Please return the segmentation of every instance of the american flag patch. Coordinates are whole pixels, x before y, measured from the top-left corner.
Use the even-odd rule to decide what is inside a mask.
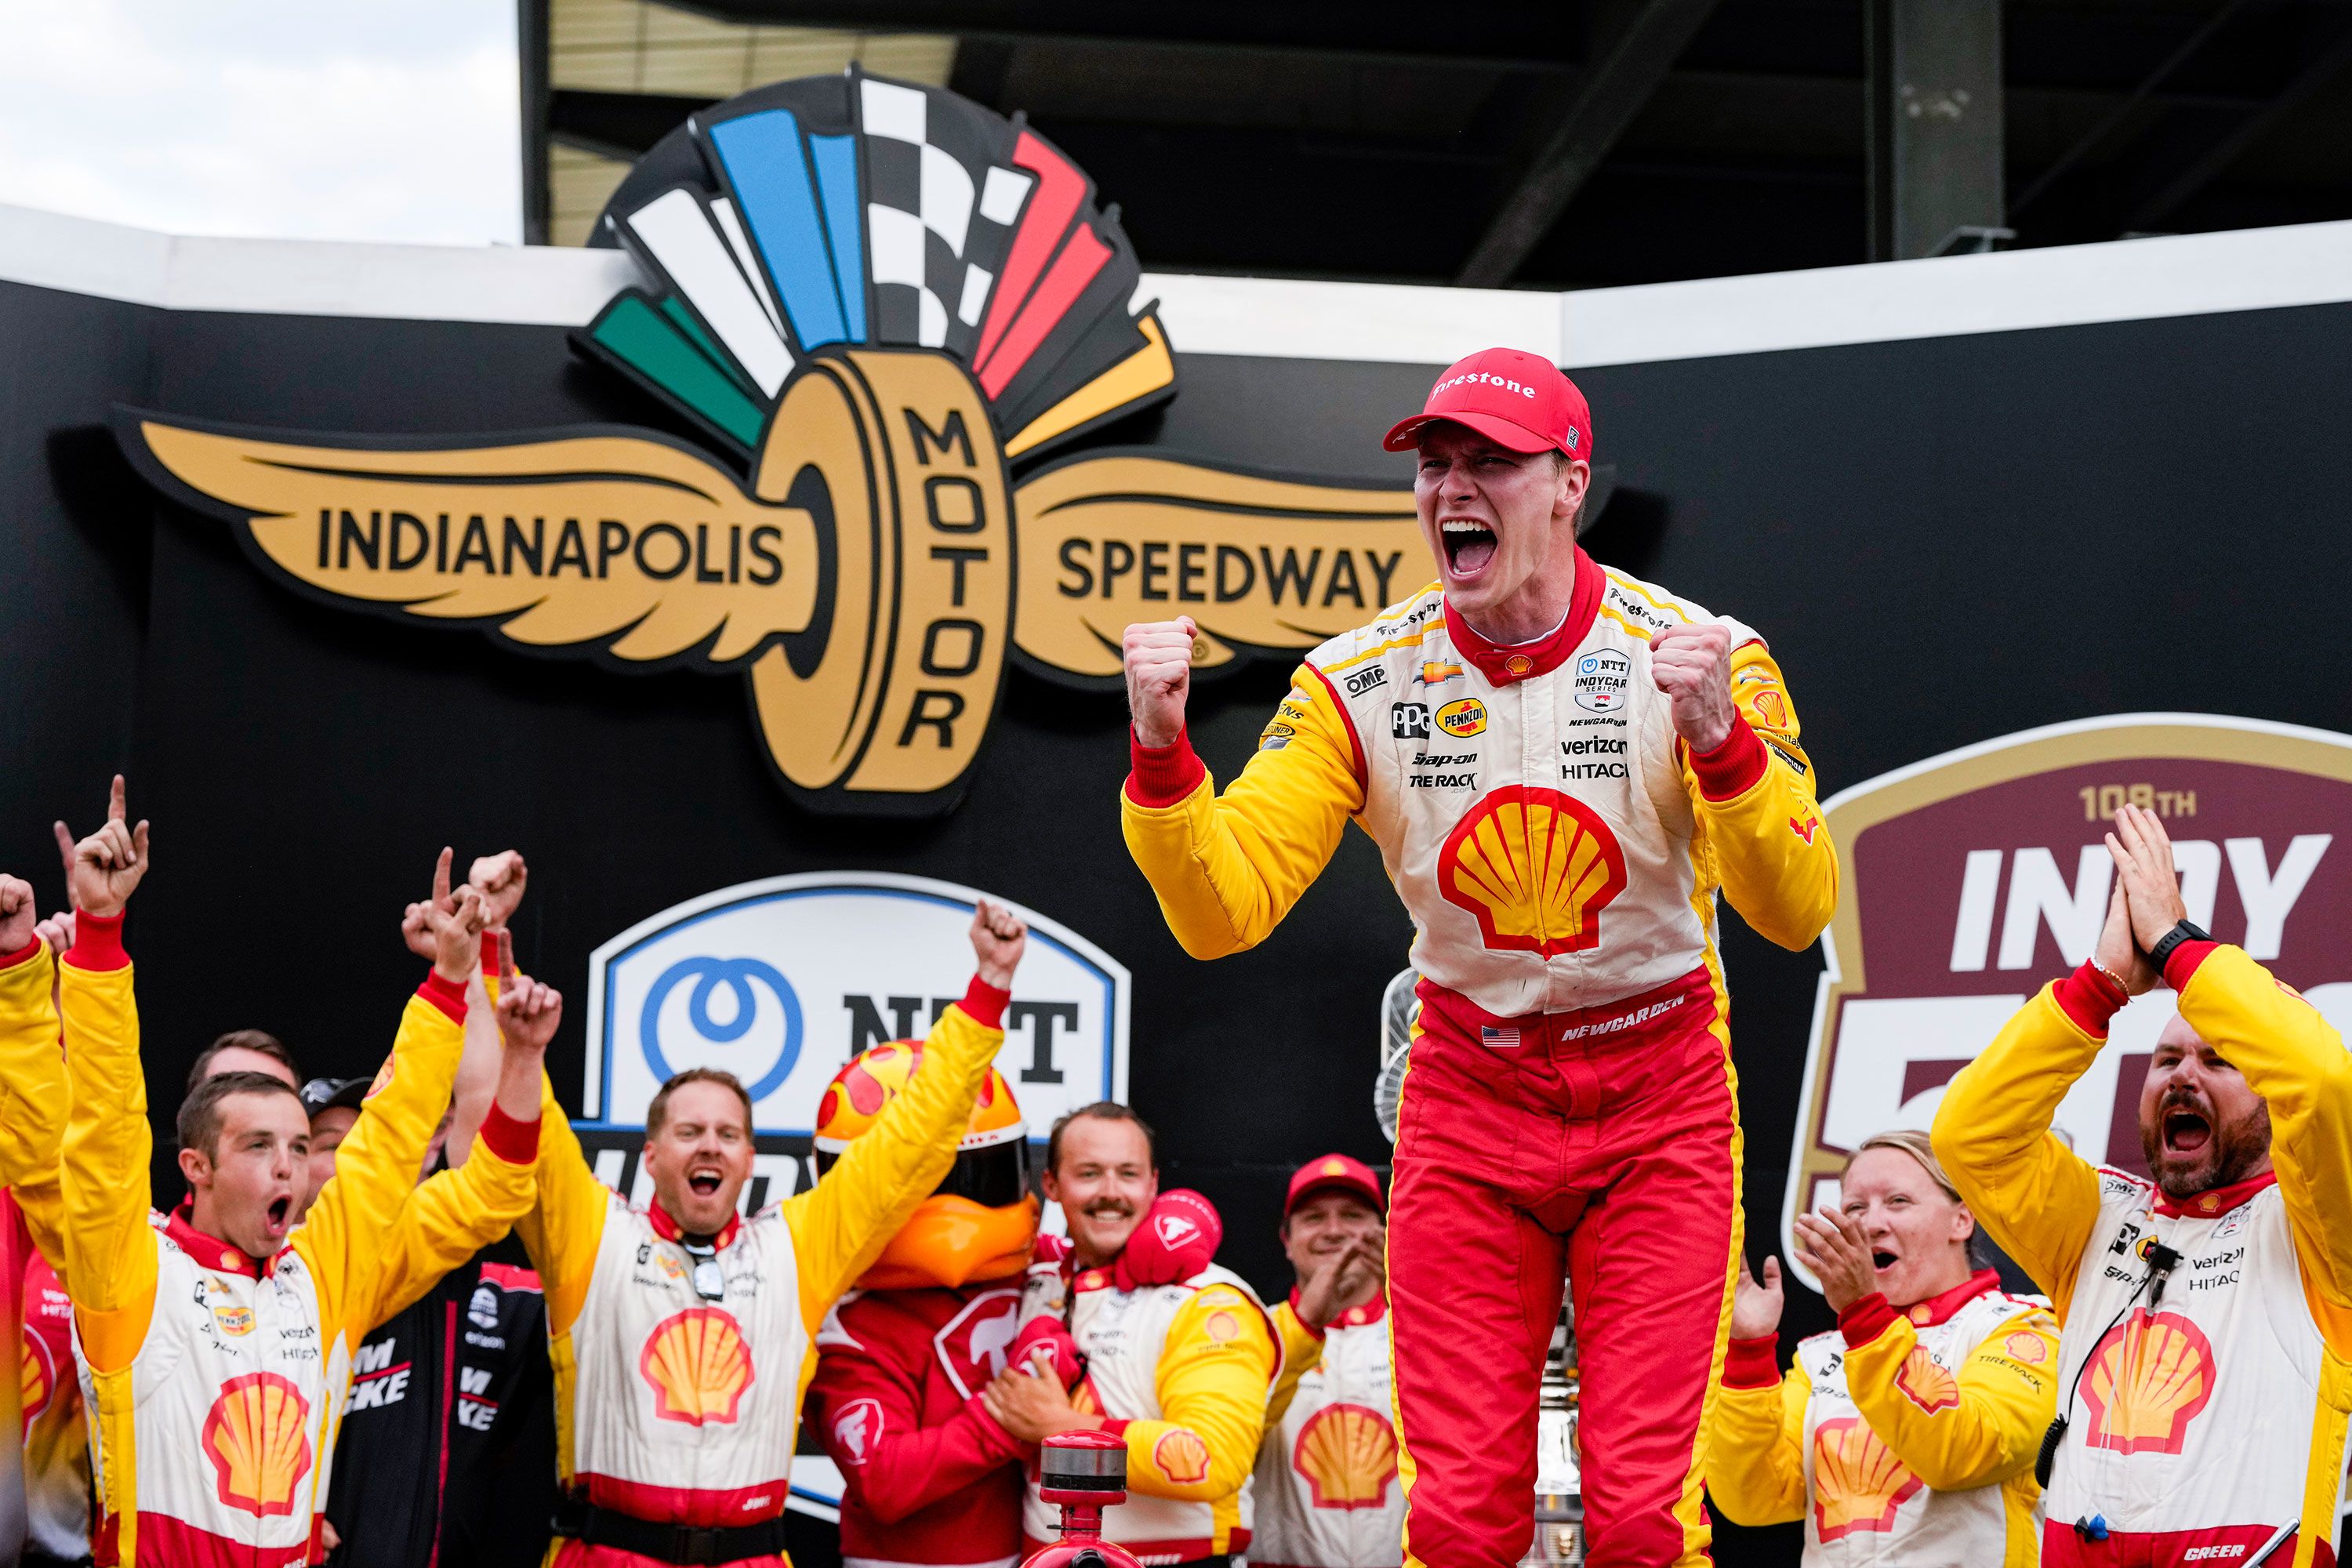
[[[1482,1046],[1492,1048],[1517,1048],[1521,1043],[1521,1031],[1515,1027],[1496,1027],[1489,1026],[1482,1026],[1480,1030]]]

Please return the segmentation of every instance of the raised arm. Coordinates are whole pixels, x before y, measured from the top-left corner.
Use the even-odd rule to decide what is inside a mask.
[[[1801,951],[1817,938],[1834,912],[1838,889],[1837,854],[1819,811],[1812,766],[1799,741],[1800,726],[1778,666],[1760,640],[1731,647],[1731,633],[1720,624],[1702,623],[1659,631],[1653,638],[1653,678],[1673,700],[1675,724],[1682,742],[1685,785],[1727,897],[1749,925],[1780,946]]]
[[[151,1317],[158,1268],[157,1239],[148,1222],[149,1168],[152,1146],[142,1068],[132,971],[121,937],[124,905],[149,867],[149,824],[128,825],[123,780],[114,778],[107,823],[78,845],[69,883],[77,918],[75,944],[60,966],[59,982],[69,1106],[59,1174],[67,1289],[74,1304],[80,1344],[94,1373],[127,1368],[143,1342]]]
[[[1724,1517],[1739,1525],[1758,1526],[1802,1519],[1807,1500],[1803,1449],[1810,1383],[1801,1367],[1792,1365],[1783,1377],[1778,1363],[1778,1327],[1785,1301],[1778,1258],[1767,1255],[1761,1282],[1752,1274],[1743,1254],[1735,1285],[1730,1333],[1710,1431],[1705,1479],[1706,1489]]]
[[[59,1046],[60,1026],[53,994],[56,976],[54,957],[37,930],[32,886],[13,876],[0,875],[0,1186],[14,1188],[29,1179],[53,1179],[62,1152],[67,1099],[65,1067]]]
[[[2200,1038],[2234,1067],[2267,1105],[2271,1120],[2271,1153],[2307,1289],[2336,1310],[2317,1314],[2323,1324],[2342,1322],[2352,1303],[2352,1060],[2340,1036],[2317,1011],[2237,946],[2188,939],[2173,945],[2165,963],[2165,979],[2179,994],[2179,1014]],[[2186,917],[2166,832],[2154,814],[2126,806],[2108,841],[2139,945],[2152,952]],[[2337,1344],[2337,1354],[2352,1353],[2352,1344]]]
[[[465,887],[434,917],[436,954],[433,969],[406,1004],[391,1053],[338,1152],[334,1170],[292,1240],[330,1296],[329,1317],[360,1328],[375,1297],[383,1248],[417,1184],[419,1167],[445,1109],[463,1041],[467,982],[477,963],[485,914],[478,893]],[[450,853],[445,848],[436,869],[436,897],[446,894]]]
[[[823,1180],[782,1205],[794,1245],[803,1321],[812,1335],[842,1293],[866,1269],[916,1207],[948,1174],[979,1090],[1003,1039],[1000,1023],[1013,977],[1025,945],[1025,926],[1007,910],[982,901],[970,931],[977,960],[975,977],[962,1000],[946,1009],[923,1043],[920,1062],[902,1090],[891,1099],[869,1131],[851,1143]]]
[[[1172,933],[1189,954],[1205,960],[1250,948],[1265,939],[1329,861],[1350,816],[1363,808],[1363,758],[1349,721],[1324,673],[1303,662],[1248,763],[1221,797],[1182,726],[1192,633],[1191,620],[1129,627],[1126,647],[1127,677],[1132,710],[1131,772],[1122,793],[1122,827],[1131,855],[1151,885]]]
[[[517,975],[502,990],[495,1021],[499,1067],[492,1103],[476,1117],[478,1126],[458,1160],[421,1184],[404,1205],[383,1247],[369,1310],[354,1317],[371,1325],[384,1321],[429,1291],[444,1275],[502,1236],[531,1208],[536,1194],[533,1169],[538,1152],[544,1051],[561,1019],[562,997],[554,989]]]

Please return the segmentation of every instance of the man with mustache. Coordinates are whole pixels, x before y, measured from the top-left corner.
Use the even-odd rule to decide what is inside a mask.
[[[1134,732],[1122,805],[1125,839],[1185,951],[1211,959],[1264,942],[1329,861],[1350,819],[1371,837],[1414,925],[1420,1004],[1399,1117],[1387,1260],[1407,1564],[1496,1568],[1517,1563],[1529,1541],[1540,1372],[1568,1279],[1580,1332],[1588,1549],[1593,1568],[1703,1563],[1710,1536],[1699,1488],[1740,1242],[1739,1130],[1717,922],[1718,891],[1768,940],[1802,951],[1835,906],[1837,865],[1781,671],[1756,631],[1592,561],[1575,542],[1591,479],[1592,420],[1581,393],[1539,355],[1492,348],[1454,364],[1383,445],[1418,453],[1415,511],[1439,580],[1308,653],[1247,764],[1221,795],[1186,736],[1185,707],[1199,632],[1189,619],[1128,627],[1124,658]]]
[[[1067,1258],[1032,1265],[1023,1306],[1022,1368],[1010,1369],[982,1392],[985,1407],[1000,1426],[1027,1444],[1077,1428],[1100,1428],[1125,1441],[1128,1501],[1104,1513],[1103,1534],[1150,1563],[1218,1563],[1247,1548],[1252,1520],[1249,1484],[1278,1357],[1267,1313],[1244,1280],[1211,1262],[1223,1225],[1198,1193],[1160,1193],[1154,1137],[1149,1126],[1127,1106],[1103,1101],[1063,1116],[1050,1133],[1043,1187],[1063,1209],[1072,1247]],[[1042,1500],[1033,1475],[1024,1507],[1024,1534],[1032,1553],[1056,1533],[1056,1510]]]
[[[2237,947],[2216,942],[2188,921],[2166,832],[2152,812],[2125,806],[2106,839],[2118,878],[2093,959],[2036,996],[1949,1086],[1934,1122],[1934,1150],[1985,1228],[2048,1294],[2065,1323],[2055,1369],[2059,1418],[2043,1450],[2047,1475],[2042,1561],[2052,1568],[2093,1564],[2333,1563],[2352,1366],[2352,1056],[2319,1013]],[[2160,1034],[2139,1099],[2139,1126],[2151,1180],[2088,1163],[2051,1132],[2055,1108],[2103,1047],[2113,1014],[2162,980],[2178,993],[2179,1016]]]

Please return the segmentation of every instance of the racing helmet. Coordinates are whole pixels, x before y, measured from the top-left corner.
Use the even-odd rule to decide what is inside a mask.
[[[952,1167],[856,1283],[865,1289],[898,1289],[955,1286],[1018,1276],[1028,1264],[1038,1225],[1039,1201],[1027,1191],[1026,1127],[1007,1079],[992,1066],[982,1086]],[[890,1101],[906,1088],[921,1064],[922,1042],[901,1040],[877,1045],[860,1054],[838,1072],[821,1097],[814,1142],[818,1179],[822,1180],[854,1142],[872,1128]]]

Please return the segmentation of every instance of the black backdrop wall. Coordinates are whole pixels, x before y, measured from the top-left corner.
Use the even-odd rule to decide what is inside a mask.
[[[130,773],[133,811],[154,818],[157,868],[131,924],[154,1104],[167,1114],[194,1051],[219,1029],[257,1024],[288,1037],[312,1071],[371,1071],[415,973],[394,926],[445,841],[468,855],[517,845],[534,868],[519,937],[524,965],[577,993],[593,945],[646,915],[714,887],[778,872],[855,868],[942,876],[1031,902],[1100,942],[1134,972],[1131,1100],[1162,1128],[1167,1179],[1206,1190],[1228,1218],[1227,1259],[1271,1292],[1289,1285],[1273,1234],[1281,1180],[1296,1163],[1333,1147],[1384,1161],[1369,1102],[1380,987],[1402,964],[1410,930],[1360,835],[1270,942],[1208,969],[1180,952],[1120,846],[1115,795],[1126,768],[1119,700],[1076,695],[1014,670],[967,800],[945,820],[867,822],[799,814],[772,784],[738,681],[534,661],[470,634],[397,626],[312,605],[262,578],[217,521],[157,500],[135,480],[100,428],[117,399],[186,416],[326,432],[494,434],[589,420],[664,425],[657,405],[571,358],[556,328],[173,312],[0,283],[0,499],[14,563],[0,578],[8,676],[0,685],[0,864],[61,898],[49,821],[94,822],[110,770]],[[2062,719],[2144,708],[2209,710],[2352,730],[2345,638],[2330,596],[2347,563],[2338,403],[2352,376],[2352,307],[2327,306],[1595,369],[1579,374],[1620,488],[1588,542],[1595,554],[1764,629],[1789,674],[1824,793],[1952,746]],[[1377,432],[1419,401],[1435,368],[1192,356],[1173,405],[1109,434],[1181,453],[1402,484],[1408,470],[1377,450]],[[1747,1130],[1751,1254],[1769,1247],[1780,1199],[1820,957],[1777,951],[1726,919]],[[1221,777],[1243,762],[1286,676],[1262,665],[1196,697],[1196,743]],[[577,1105],[583,1009],[575,1005],[551,1059],[560,1093]],[[1725,1562],[1793,1560],[1787,1531],[1727,1534]],[[1789,1328],[1825,1326],[1817,1299],[1796,1291]]]

